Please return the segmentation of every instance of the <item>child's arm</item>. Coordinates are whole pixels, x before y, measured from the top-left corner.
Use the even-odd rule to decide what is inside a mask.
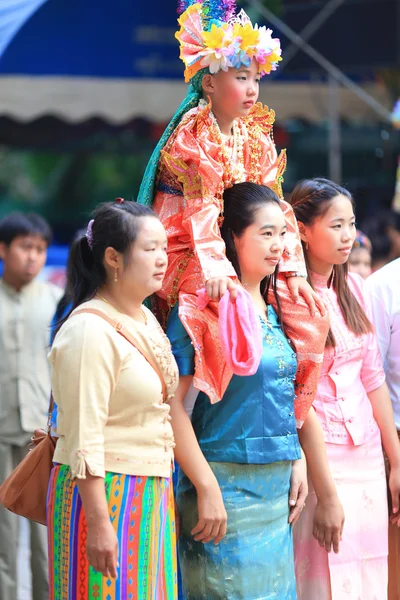
[[[326,309],[322,300],[311,287],[305,278],[307,274],[299,231],[294,213],[291,205],[284,200],[281,186],[286,165],[286,152],[282,151],[278,158],[274,143],[269,134],[263,136],[263,159],[261,164],[263,180],[263,184],[268,186],[275,191],[280,198],[287,228],[285,239],[285,250],[279,265],[279,270],[288,276],[287,283],[294,303],[299,300],[299,295],[303,296],[309,308],[311,316],[314,317],[318,309],[323,317],[326,313]]]
[[[298,229],[297,222],[291,205],[283,199],[282,185],[284,172],[287,164],[286,151],[282,151],[278,157],[276,148],[271,136],[270,131],[262,136],[263,153],[260,166],[262,173],[262,183],[275,191],[280,199],[287,227],[287,232],[285,238],[285,251],[280,264],[280,271],[285,273],[292,272],[298,273],[302,276],[306,276],[306,270],[300,235]]]
[[[184,161],[179,155],[179,148],[176,143],[169,153],[163,151],[163,159],[168,172],[175,176],[181,188],[185,200],[182,212],[182,227],[188,235],[187,248],[193,250],[199,261],[208,295],[212,300],[217,300],[229,289],[232,295],[236,294],[236,273],[230,261],[226,258],[225,245],[221,237],[219,227],[219,219],[222,213],[222,203],[218,198],[222,182],[222,172],[218,173],[218,165],[212,164],[204,154],[201,161],[198,155],[200,151],[193,137],[192,152],[184,154]]]
[[[306,277],[307,274],[302,246],[296,218],[290,204],[281,198],[281,204],[285,219],[287,230],[285,238],[285,249],[280,266],[280,271],[285,273],[294,272],[299,273],[300,276]]]

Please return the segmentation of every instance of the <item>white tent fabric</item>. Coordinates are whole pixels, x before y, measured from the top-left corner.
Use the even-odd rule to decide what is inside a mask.
[[[180,79],[146,79],[131,77],[88,77],[83,69],[81,76],[62,75],[30,76],[0,74],[0,116],[7,116],[26,123],[43,115],[54,115],[74,124],[92,117],[99,117],[116,124],[126,122],[134,118],[143,117],[160,123],[169,120],[186,93],[186,85]],[[264,81],[260,89],[260,100],[275,109],[280,120],[297,117],[313,121],[325,120],[328,115],[328,88],[324,83],[300,82]],[[0,0],[0,58],[16,34],[36,11],[49,0]],[[379,117],[357,97],[346,89],[340,88],[340,113],[343,118],[376,121]],[[391,103],[383,88],[371,82],[363,88],[390,110]],[[30,73],[23,69],[11,73]],[[51,9],[50,1],[44,9]],[[168,0],[174,5],[176,0]],[[22,54],[22,64],[26,55]],[[95,71],[88,70],[89,75]],[[83,0],[73,0],[79,3]]]
[[[94,117],[99,117],[116,124],[123,123],[138,117],[148,118],[159,124],[169,120],[186,93],[187,87],[183,82],[167,80],[111,79],[101,79],[77,77],[39,77],[5,76],[0,78],[0,115],[27,122],[44,115],[53,115],[70,122],[75,123]],[[301,118],[316,122],[326,119],[328,114],[328,89],[325,83],[295,83],[267,82],[260,87],[260,101],[275,109],[278,119]],[[375,122],[379,117],[357,97],[348,90],[340,88],[340,115],[346,119],[356,119],[362,121]],[[367,84],[364,89],[390,109],[390,100],[382,86]]]

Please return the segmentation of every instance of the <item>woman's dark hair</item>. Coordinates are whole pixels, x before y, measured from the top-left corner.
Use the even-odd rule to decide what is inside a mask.
[[[67,292],[72,302],[71,311],[84,302],[90,299],[95,295],[96,291],[106,280],[106,272],[103,261],[106,248],[111,247],[123,255],[125,265],[128,265],[130,249],[137,237],[140,228],[139,221],[141,217],[149,216],[158,218],[151,208],[130,201],[119,203],[104,203],[95,210],[92,216],[92,222],[90,235],[83,234],[73,243],[70,252],[67,275]]]
[[[16,237],[23,236],[33,235],[42,237],[48,247],[50,245],[52,238],[52,231],[50,226],[44,218],[35,213],[29,213],[25,214],[21,212],[12,212],[0,221],[0,241],[8,246],[9,246]]]
[[[232,264],[238,276],[241,281],[241,272],[234,241],[234,236],[240,238],[248,227],[254,223],[256,211],[266,204],[276,204],[281,207],[280,200],[273,190],[266,186],[249,182],[234,184],[231,188],[226,189],[223,196],[224,204],[224,218],[221,230],[221,235],[225,243],[226,249],[226,255]],[[278,310],[277,311],[279,320],[281,323],[281,312],[276,282],[277,268],[272,275],[267,277],[261,282],[260,287],[262,294],[268,304],[268,292],[271,286],[275,296]]]
[[[316,218],[324,216],[329,209],[333,199],[340,195],[345,196],[354,205],[353,198],[348,190],[329,180],[322,178],[304,180],[298,183],[291,194],[291,204],[297,220],[307,226],[312,225]],[[347,277],[348,271],[348,262],[341,265],[333,265],[333,280],[332,285],[337,294],[339,305],[345,321],[350,330],[357,335],[365,334],[374,330],[363,309],[349,288]],[[332,330],[329,330],[326,346],[335,346],[336,344]],[[303,242],[309,283],[312,284],[306,249]]]

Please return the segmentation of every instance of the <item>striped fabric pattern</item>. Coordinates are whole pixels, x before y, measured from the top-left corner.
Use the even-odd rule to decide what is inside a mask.
[[[65,465],[58,465],[53,468],[50,480],[47,506],[49,554],[49,600],[177,600],[177,573],[174,506],[172,481],[167,478],[124,475],[106,472],[105,486],[110,518],[118,537],[119,545],[119,561],[118,576],[116,580],[104,577],[89,566],[86,555],[87,525],[78,489],[70,474],[70,468]]]

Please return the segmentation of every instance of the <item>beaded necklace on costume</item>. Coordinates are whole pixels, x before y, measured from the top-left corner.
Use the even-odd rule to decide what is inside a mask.
[[[231,187],[233,184],[245,181],[244,153],[243,154],[244,139],[238,120],[234,120],[232,128],[233,145],[231,152],[229,152],[227,143],[220,129],[219,125],[215,116],[210,108],[209,114],[212,124],[212,131],[221,151],[221,157],[223,165],[223,180],[224,188]],[[199,107],[203,109],[208,106],[207,102],[202,98],[199,102]]]

